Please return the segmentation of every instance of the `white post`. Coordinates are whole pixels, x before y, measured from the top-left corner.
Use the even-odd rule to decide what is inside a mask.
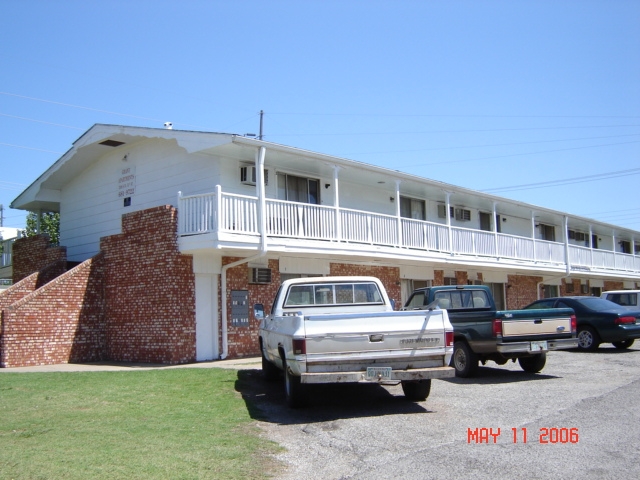
[[[403,243],[402,232],[401,209],[400,200],[400,186],[401,180],[396,180],[395,200],[396,204],[396,209],[395,207],[396,212],[397,224],[397,235],[398,247],[402,247]]]
[[[335,221],[335,233],[337,241],[341,241],[342,237],[341,226],[342,226],[340,210],[339,201],[339,190],[338,173],[341,168],[335,165],[333,171],[334,193]]]

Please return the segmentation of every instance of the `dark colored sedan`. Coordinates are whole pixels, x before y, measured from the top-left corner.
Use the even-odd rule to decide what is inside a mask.
[[[602,342],[611,343],[618,349],[628,349],[640,335],[640,311],[626,309],[610,301],[597,297],[575,297],[553,297],[539,300],[525,307],[525,309],[573,308],[577,319],[577,332],[579,349],[587,351],[595,351]]]

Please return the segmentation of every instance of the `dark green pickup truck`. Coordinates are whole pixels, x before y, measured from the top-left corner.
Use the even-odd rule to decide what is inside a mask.
[[[572,309],[560,308],[534,312],[522,310],[497,311],[490,289],[486,286],[466,285],[428,287],[415,290],[402,310],[446,308],[451,323],[454,328],[454,351],[451,362],[458,377],[471,377],[476,373],[480,362],[484,365],[489,359],[500,365],[517,359],[523,370],[530,373],[536,373],[542,370],[546,362],[546,352],[552,350],[574,348],[579,344],[576,335],[576,318]]]

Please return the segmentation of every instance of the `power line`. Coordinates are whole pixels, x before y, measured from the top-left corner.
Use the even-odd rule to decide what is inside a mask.
[[[507,187],[503,187],[480,190],[483,192],[497,192],[532,189],[553,186],[559,186],[568,184],[579,183],[615,178],[622,176],[635,175],[640,174],[640,168],[636,168],[620,171],[603,173],[599,174],[580,177],[542,182],[518,185]]]

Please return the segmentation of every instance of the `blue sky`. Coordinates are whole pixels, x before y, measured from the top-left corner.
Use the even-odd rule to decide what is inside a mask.
[[[176,129],[257,134],[260,110],[264,111],[265,140],[378,165],[634,229],[640,230],[640,9],[638,0],[472,1],[305,1],[253,0],[217,1],[0,1],[0,204],[4,204],[4,227],[24,227],[25,212],[7,209],[10,202],[63,154],[82,133],[96,123],[159,127],[170,120]]]

